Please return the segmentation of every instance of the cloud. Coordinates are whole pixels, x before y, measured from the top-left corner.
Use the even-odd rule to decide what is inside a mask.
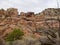
[[[1,0],[0,3],[0,8],[2,8],[6,9],[11,7],[15,8],[19,8],[17,9],[21,12],[22,11],[27,12],[28,11],[32,11],[37,13],[40,12],[46,8],[56,8],[57,6],[56,0]]]

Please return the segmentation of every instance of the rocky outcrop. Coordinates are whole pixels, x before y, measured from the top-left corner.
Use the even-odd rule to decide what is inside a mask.
[[[60,15],[60,9],[56,9],[52,8],[46,9],[40,13],[36,15],[36,14],[33,13],[35,12],[28,12],[26,13],[22,12],[19,14],[17,9],[13,8],[10,8],[6,10],[2,9],[0,9],[0,35],[2,35],[4,37],[6,35],[15,28],[21,28],[26,35],[31,35],[32,34],[37,30],[41,28],[49,29],[49,27],[55,29],[57,29],[59,26],[59,22],[56,20],[50,20],[53,19],[58,19],[58,18]],[[38,35],[36,32],[34,35]],[[49,19],[49,20],[48,21],[48,19]]]
[[[58,28],[59,26],[60,14],[60,9],[58,8],[59,9],[55,8],[57,9],[53,8],[49,8],[44,10],[40,13],[36,15],[38,16],[36,17],[37,21],[37,25],[41,24],[40,25],[39,27],[42,27],[40,26],[44,27],[48,27],[47,24],[48,22],[48,25],[52,28]]]

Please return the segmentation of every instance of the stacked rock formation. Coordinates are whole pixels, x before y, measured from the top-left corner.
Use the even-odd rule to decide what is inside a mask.
[[[26,13],[22,12],[19,14],[18,15],[18,10],[14,8],[10,8],[6,10],[2,9],[0,9],[0,34],[3,38],[5,36],[15,28],[21,28],[26,35],[31,35],[32,33],[40,28],[47,28],[45,29],[49,28],[50,27],[56,29],[59,27],[59,22],[55,20],[48,20],[46,19],[51,19],[51,18],[55,19],[59,19],[58,18],[60,15],[59,16],[60,12],[60,9],[56,9],[52,8],[46,9],[40,13],[36,15],[36,14],[33,13],[35,12],[28,12]],[[49,25],[49,27],[47,26]],[[48,25],[47,24],[48,22]],[[35,32],[35,34],[36,34],[36,33]]]

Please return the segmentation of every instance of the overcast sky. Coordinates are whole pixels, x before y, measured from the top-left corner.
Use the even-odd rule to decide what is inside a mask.
[[[31,11],[36,13],[40,12],[46,8],[57,8],[57,4],[57,0],[0,0],[0,8],[5,8],[3,9],[12,8],[17,8],[19,12],[26,12]],[[59,3],[60,0],[58,0]]]

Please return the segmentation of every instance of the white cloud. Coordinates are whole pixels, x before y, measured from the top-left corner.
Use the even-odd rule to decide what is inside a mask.
[[[24,11],[25,12],[30,11],[39,12],[46,8],[50,8],[48,7],[52,8],[56,8],[57,7],[56,2],[56,0],[1,0],[0,3],[0,8],[2,8],[6,9],[11,7],[16,8],[18,8],[19,11]],[[59,0],[59,1],[60,1],[60,0]]]

